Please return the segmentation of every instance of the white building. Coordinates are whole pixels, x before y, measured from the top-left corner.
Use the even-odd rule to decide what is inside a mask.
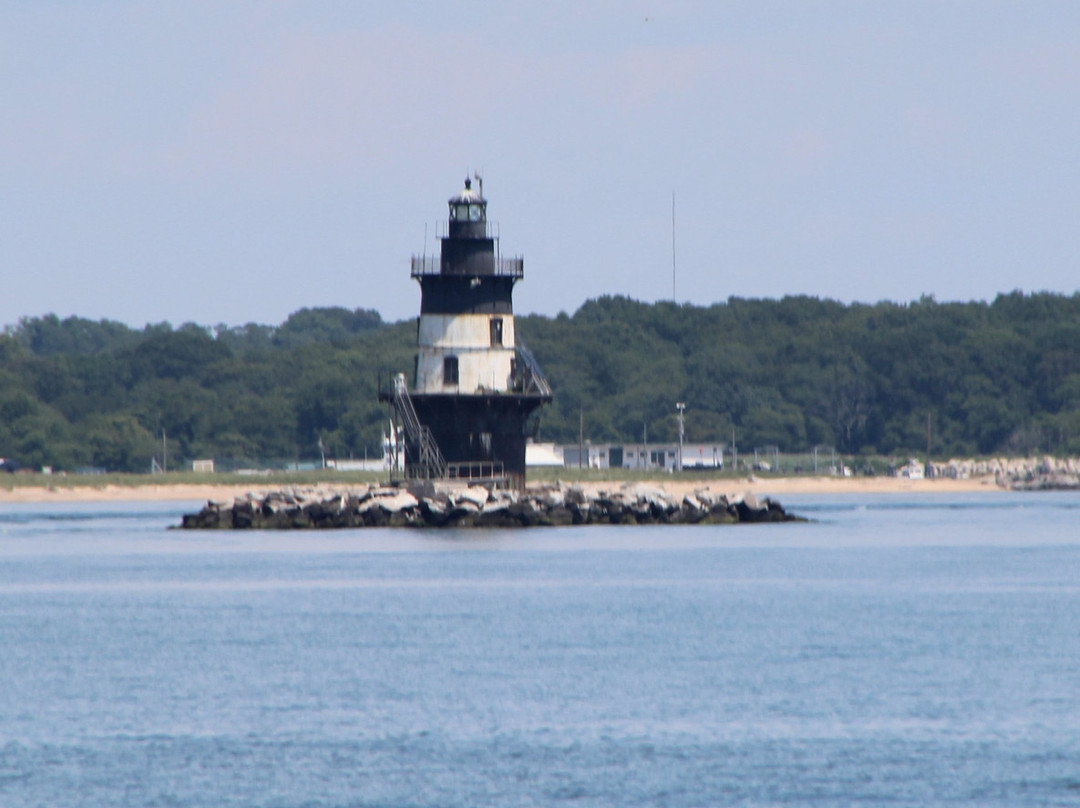
[[[620,444],[592,444],[587,442],[583,448],[574,444],[562,446],[565,467],[587,467],[597,469],[610,468],[652,470],[673,470],[678,467],[679,447],[678,443]],[[724,446],[720,444],[694,444],[683,444],[682,464],[683,470],[722,470],[724,466]]]

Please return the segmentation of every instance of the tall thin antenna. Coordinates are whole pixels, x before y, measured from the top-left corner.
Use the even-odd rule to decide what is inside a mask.
[[[673,302],[677,301],[676,288],[676,263],[675,240],[675,193],[673,189],[672,196],[672,293]]]

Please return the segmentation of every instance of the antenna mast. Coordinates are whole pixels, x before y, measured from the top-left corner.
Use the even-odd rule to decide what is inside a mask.
[[[672,196],[672,282],[673,302],[677,302],[676,287],[676,264],[675,241],[675,193],[673,189]]]

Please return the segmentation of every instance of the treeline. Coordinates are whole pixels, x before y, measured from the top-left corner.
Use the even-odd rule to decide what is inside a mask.
[[[152,457],[172,468],[197,457],[243,461],[296,461],[320,456],[319,439],[333,457],[379,453],[387,416],[376,401],[378,373],[411,368],[416,321],[386,325],[375,310],[301,309],[279,326],[251,324],[239,327],[155,324],[138,331],[116,322],[50,316],[24,319],[0,337],[0,455],[27,467],[49,465],[59,469],[98,468],[127,471],[149,471]]]
[[[733,299],[707,307],[641,302],[610,296],[586,303],[572,315],[518,317],[517,333],[536,355],[555,390],[555,402],[540,413],[538,438],[576,443],[580,424],[593,442],[676,439],[676,401],[685,402],[687,441],[735,441],[743,448],[773,446],[792,452],[827,444],[846,454],[900,454],[925,450],[929,428],[935,456],[1080,452],[1080,296],[1014,293],[987,302],[939,303],[928,297],[909,304],[847,304],[807,297],[760,300]],[[140,330],[116,322],[54,317],[26,318],[0,336],[0,455],[30,466],[144,471],[166,442],[170,466],[203,457],[245,463],[319,458],[321,448],[332,458],[378,456],[388,413],[375,397],[380,380],[413,367],[417,321],[385,323],[375,310],[301,309],[279,326],[149,325]]]

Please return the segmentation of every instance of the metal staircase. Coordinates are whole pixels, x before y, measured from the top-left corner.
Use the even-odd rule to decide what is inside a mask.
[[[406,463],[406,473],[410,478],[441,479],[447,477],[447,464],[429,428],[420,422],[408,392],[405,374],[399,373],[394,377],[393,404],[405,429],[407,442],[417,447],[419,457],[417,463]]]
[[[538,395],[548,400],[552,399],[552,390],[541,370],[539,364],[529,349],[522,343],[518,341],[516,350],[522,364],[522,389],[524,393]]]

